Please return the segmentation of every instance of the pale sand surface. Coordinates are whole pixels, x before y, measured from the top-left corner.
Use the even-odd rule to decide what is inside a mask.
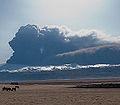
[[[23,85],[21,84],[19,89],[15,92],[12,91],[10,92],[0,90],[0,105],[120,105],[120,89],[118,88],[106,88],[108,89],[100,88],[70,88],[74,86],[70,85],[50,85],[32,84],[25,84]],[[0,84],[0,88],[1,90],[3,86],[10,86],[9,84],[3,85],[5,84]],[[15,87],[13,86],[11,85],[11,87]]]

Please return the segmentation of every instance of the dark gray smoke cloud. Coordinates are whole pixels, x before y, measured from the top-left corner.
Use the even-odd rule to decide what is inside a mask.
[[[62,64],[73,63],[86,65],[91,64],[120,64],[120,45],[118,44],[113,44],[111,45],[103,45],[95,47],[86,48],[70,52],[56,55],[56,57],[52,60],[57,62],[55,63],[57,64],[61,63]]]
[[[6,62],[9,63],[15,64],[34,65],[44,65],[48,63],[48,58],[50,63],[50,59],[54,58],[56,55],[73,51],[78,50],[84,48],[92,47],[106,44],[111,43],[119,43],[119,38],[109,36],[101,32],[94,30],[82,30],[78,32],[74,32],[67,28],[68,27],[63,26],[57,27],[59,26],[46,26],[42,28],[40,28],[35,25],[29,25],[28,23],[28,25],[20,27],[20,28],[13,39],[9,43],[10,47],[12,48],[14,52],[12,57]],[[53,63],[51,64],[54,64],[55,60],[54,62],[52,61]]]

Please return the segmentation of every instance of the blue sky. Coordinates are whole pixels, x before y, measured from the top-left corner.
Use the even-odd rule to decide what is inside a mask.
[[[120,21],[119,23],[120,15],[120,0],[0,0],[0,63],[4,62],[11,56],[12,52],[8,44],[8,40],[9,41],[13,38],[15,33],[16,33],[20,26],[28,24],[36,24],[40,26],[47,25],[65,25],[71,29],[73,30],[88,29],[94,29],[101,30],[108,34],[110,34],[116,36],[120,35]]]

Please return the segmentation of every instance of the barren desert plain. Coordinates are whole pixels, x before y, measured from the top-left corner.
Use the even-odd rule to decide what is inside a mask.
[[[56,81],[58,82],[53,81],[31,82],[26,82],[19,84],[19,86],[20,88],[15,91],[2,91],[3,86],[8,87],[14,87],[14,85],[9,84],[5,84],[1,83],[0,86],[0,105],[120,105],[120,88],[75,88],[75,87],[79,82],[82,83],[87,83],[91,81],[85,82],[87,81],[66,81],[62,80],[64,81]]]

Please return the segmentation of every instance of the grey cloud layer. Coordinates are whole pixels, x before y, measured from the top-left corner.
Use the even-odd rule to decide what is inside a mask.
[[[106,34],[96,30],[82,30],[78,32],[76,32],[72,31],[65,26],[47,26],[40,28],[38,26],[34,25],[29,25],[29,24],[25,26],[23,26],[21,27],[16,34],[12,41],[9,42],[9,44],[13,50],[14,51],[13,56],[6,62],[9,63],[19,64],[34,65],[43,65],[48,63],[48,61],[52,60],[56,55],[73,51],[82,49],[83,48],[94,47],[102,45],[117,43],[119,43],[120,42],[120,38],[107,35]],[[54,62],[53,60],[52,62]],[[68,61],[67,63],[69,63]]]

